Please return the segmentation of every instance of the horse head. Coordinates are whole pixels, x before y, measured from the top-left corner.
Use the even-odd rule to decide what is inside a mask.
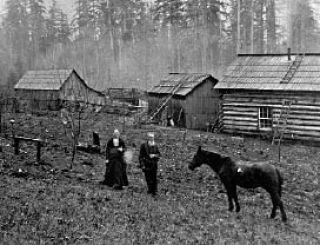
[[[210,166],[213,170],[218,171],[224,163],[230,161],[230,157],[224,155],[220,153],[216,149],[211,147],[209,151],[205,150],[202,150],[201,146],[199,146],[197,151],[194,156],[192,161],[190,162],[188,166],[190,170],[194,170],[195,168],[199,167],[203,164],[206,164]]]
[[[199,146],[197,151],[194,156],[192,161],[190,162],[188,168],[189,166],[189,169],[193,171],[195,168],[199,167],[203,164],[205,159],[204,158],[203,152],[202,151],[201,146]]]

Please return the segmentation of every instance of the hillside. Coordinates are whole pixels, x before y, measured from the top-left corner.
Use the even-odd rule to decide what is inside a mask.
[[[318,148],[295,145],[282,146],[282,162],[277,164],[285,180],[282,197],[289,220],[287,224],[282,223],[278,215],[275,220],[268,218],[271,208],[271,202],[268,194],[262,189],[250,190],[238,189],[241,208],[240,213],[227,212],[227,197],[220,181],[207,166],[203,166],[192,173],[187,166],[199,144],[215,147],[236,158],[247,159],[277,159],[277,151],[269,142],[256,139],[245,139],[243,145],[226,135],[189,131],[184,140],[184,132],[177,129],[163,128],[136,128],[124,123],[124,118],[109,114],[97,114],[89,116],[84,115],[83,128],[101,132],[102,144],[110,135],[115,125],[123,125],[123,135],[129,147],[133,143],[137,146],[143,141],[147,130],[155,130],[162,155],[159,165],[159,194],[156,200],[146,194],[146,186],[142,172],[137,166],[138,147],[131,147],[134,154],[133,161],[127,168],[130,186],[121,192],[99,185],[104,173],[104,155],[92,155],[77,152],[75,164],[70,169],[71,157],[69,140],[65,137],[61,123],[56,115],[36,116],[27,115],[15,118],[20,132],[35,137],[40,129],[34,125],[40,125],[48,129],[48,144],[43,152],[41,164],[34,162],[35,150],[33,146],[24,145],[19,156],[15,156],[9,140],[5,142],[3,151],[0,155],[0,225],[0,244],[184,244],[320,244],[320,225],[319,206],[320,198],[318,173],[320,154]],[[89,137],[90,132],[84,131],[84,139]]]

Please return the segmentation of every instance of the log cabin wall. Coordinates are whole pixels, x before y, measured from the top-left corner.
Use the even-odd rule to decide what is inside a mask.
[[[222,94],[221,120],[223,132],[242,134],[256,134],[265,133],[271,136],[276,123],[275,119],[280,113],[283,100],[290,100],[292,103],[288,117],[285,138],[320,141],[320,98],[319,93],[305,92],[296,92],[292,93],[288,92],[244,91],[221,91],[223,95]],[[263,111],[265,112],[263,116]]]

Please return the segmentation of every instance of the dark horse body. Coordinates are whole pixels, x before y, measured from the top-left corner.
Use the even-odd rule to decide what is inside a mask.
[[[281,187],[283,180],[278,169],[268,162],[256,162],[234,161],[229,157],[223,156],[217,153],[205,151],[203,151],[200,146],[192,161],[189,165],[189,169],[193,170],[197,167],[201,166],[202,163],[209,165],[219,176],[227,191],[229,206],[229,211],[233,211],[234,207],[233,200],[235,203],[237,212],[240,212],[240,206],[238,200],[236,189],[236,185],[245,188],[254,188],[261,187],[267,191],[270,195],[272,200],[273,206],[271,214],[271,218],[275,217],[277,208],[279,207],[282,215],[282,220],[285,222],[287,218],[281,199]]]

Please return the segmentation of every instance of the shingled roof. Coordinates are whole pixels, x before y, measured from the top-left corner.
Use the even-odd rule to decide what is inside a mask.
[[[293,63],[298,56],[298,54],[291,55],[291,60],[288,60],[288,54],[282,54],[280,55],[239,55],[237,59],[230,65],[226,73],[222,79],[215,87],[215,89],[255,90],[288,91],[320,91],[320,54],[306,54],[302,56],[302,61],[295,71],[291,79],[287,82],[283,82],[285,77]]]
[[[27,71],[24,75],[15,86],[15,89],[36,90],[59,90],[72,73],[73,72],[74,72],[80,77],[76,72],[74,69],[61,69],[57,70],[33,70]]]
[[[185,96],[187,95],[203,82],[208,79],[217,80],[210,75],[211,74],[193,73],[169,73],[169,74],[161,79],[159,84],[155,86],[147,92],[150,93],[163,94],[167,94],[172,93],[172,91],[177,85],[182,84],[180,88],[175,92],[176,95]]]

